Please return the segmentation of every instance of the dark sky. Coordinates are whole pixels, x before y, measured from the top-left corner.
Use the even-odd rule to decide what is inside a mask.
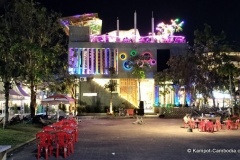
[[[120,30],[126,30],[134,28],[134,11],[137,11],[137,27],[139,30],[141,36],[146,36],[148,32],[151,32],[151,18],[153,13],[155,21],[155,25],[160,22],[170,23],[170,19],[178,18],[184,21],[183,30],[180,34],[182,34],[186,36],[187,41],[191,42],[193,39],[193,31],[197,29],[203,30],[203,24],[206,23],[210,25],[216,34],[223,30],[226,34],[229,41],[236,41],[240,42],[240,0],[163,0],[94,0],[36,0],[41,3],[46,7],[60,13],[64,16],[69,16],[87,13],[98,13],[99,18],[103,20],[102,34],[116,29],[116,21],[118,16],[120,23]]]

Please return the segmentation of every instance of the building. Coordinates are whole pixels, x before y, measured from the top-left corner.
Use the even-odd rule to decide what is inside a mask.
[[[23,110],[27,108],[23,106],[30,106],[30,90],[25,86],[19,83],[12,82],[11,85],[11,87],[9,91],[9,106],[10,108],[16,106],[17,108],[18,113],[24,113],[27,111]],[[5,105],[5,101],[6,101],[5,97],[4,86],[3,82],[0,82],[0,113],[3,113],[4,115]],[[10,110],[10,114],[13,114],[13,110]]]
[[[174,32],[180,31],[183,23],[178,20],[170,20],[171,24],[159,23],[154,30],[154,20],[152,17],[152,30],[148,36],[141,36],[137,29],[136,19],[137,15],[135,11],[134,16],[134,28],[126,31],[119,30],[119,21],[117,18],[116,30],[105,34],[101,34],[101,21],[96,13],[79,15],[70,17],[63,18],[60,20],[65,29],[67,35],[69,35],[69,43],[68,47],[69,57],[68,56],[69,73],[75,75],[79,78],[80,82],[79,89],[79,94],[78,98],[82,104],[97,106],[109,106],[111,94],[104,89],[104,85],[108,83],[111,79],[118,84],[113,93],[113,106],[119,107],[123,103],[136,107],[139,107],[139,101],[143,101],[145,112],[154,113],[154,106],[159,103],[159,86],[156,86],[154,80],[154,74],[168,67],[166,63],[171,55],[184,54],[187,48],[187,44],[184,36],[175,36]],[[146,77],[139,82],[137,78],[132,74],[133,70],[130,59],[138,54],[145,58],[138,62],[139,67],[143,66],[146,62],[150,67],[145,73]],[[174,93],[170,93],[168,96],[169,103],[174,104]],[[116,73],[112,78],[109,72],[109,67],[114,67]]]

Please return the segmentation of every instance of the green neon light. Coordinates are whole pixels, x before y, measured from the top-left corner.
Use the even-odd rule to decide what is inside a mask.
[[[136,50],[132,50],[130,53],[131,56],[136,56],[137,52]]]

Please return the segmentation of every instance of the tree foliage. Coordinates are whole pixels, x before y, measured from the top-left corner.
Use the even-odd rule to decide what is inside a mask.
[[[209,25],[205,24],[203,31],[197,29],[194,33],[195,38],[194,41],[194,45],[189,47],[186,53],[182,55],[171,56],[168,62],[169,68],[164,71],[157,74],[155,78],[158,83],[165,81],[167,76],[167,80],[170,80],[176,85],[185,87],[185,91],[191,94],[193,99],[191,100],[196,100],[196,93],[202,95],[206,104],[208,98],[213,98],[213,103],[215,106],[215,102],[213,94],[213,90],[230,90],[229,85],[229,76],[231,81],[235,75],[239,74],[239,70],[234,66],[229,58],[229,54],[232,50],[225,40],[225,35],[223,31],[218,35],[214,35],[212,29]]]
[[[141,101],[141,80],[146,78],[146,74],[147,70],[152,66],[146,61],[145,62],[145,57],[142,55],[138,54],[136,55],[132,55],[130,58],[130,65],[133,69],[131,73],[138,79],[139,87],[138,85],[139,89],[139,101]]]
[[[108,69],[110,77],[110,81],[106,84],[105,83],[104,88],[109,90],[110,92],[110,112],[112,115],[113,109],[112,105],[113,103],[113,92],[117,86],[118,85],[113,79],[116,74],[116,69],[112,66],[113,67],[109,67]]]
[[[35,113],[36,101],[36,93],[38,85],[45,81],[51,81],[55,79],[51,75],[55,75],[58,71],[59,66],[63,66],[61,58],[61,54],[65,53],[66,39],[63,31],[59,24],[58,20],[61,15],[57,13],[53,12],[48,12],[46,8],[42,6],[38,3],[33,0],[11,0],[6,6],[6,11],[2,18],[6,21],[5,26],[1,26],[1,30],[6,30],[6,34],[14,41],[9,45],[12,47],[5,47],[6,51],[5,53],[13,53],[14,57],[12,67],[18,68],[18,75],[19,80],[23,81],[29,85],[31,92],[31,100],[30,107],[32,117]]]
[[[19,57],[18,51],[16,50],[16,46],[19,41],[19,37],[17,35],[13,34],[11,34],[15,31],[11,23],[11,17],[7,14],[5,15],[0,16],[0,71],[1,83],[3,84],[5,96],[5,120],[4,127],[5,129],[7,122],[8,124],[9,111],[8,113],[9,105],[9,92],[12,86],[12,82],[16,80],[19,76],[21,71],[19,67],[22,63],[18,61]]]

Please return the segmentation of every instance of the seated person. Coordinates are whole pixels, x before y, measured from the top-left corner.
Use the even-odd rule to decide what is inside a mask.
[[[73,119],[74,117],[72,112],[70,112],[68,117],[69,119]]]
[[[187,114],[186,114],[183,119],[184,121],[184,123],[188,124],[190,120],[190,116]]]

